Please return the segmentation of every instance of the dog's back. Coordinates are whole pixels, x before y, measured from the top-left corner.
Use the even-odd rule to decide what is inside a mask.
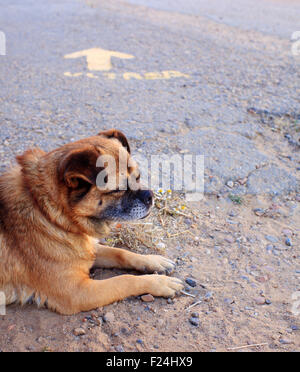
[[[15,280],[21,272],[21,261],[17,251],[17,241],[13,241],[17,234],[11,234],[18,229],[18,222],[12,212],[19,201],[20,186],[21,174],[19,166],[14,166],[9,172],[5,173],[0,176],[0,292],[4,293],[7,305],[20,300],[21,294],[25,288],[19,287],[15,282]]]
[[[5,237],[3,225],[3,221],[1,219],[1,212],[0,214],[0,292],[4,293],[5,299],[7,305],[12,303],[17,300],[17,293],[15,289],[11,283],[10,276],[10,270],[8,270],[8,265],[10,265],[9,253],[8,248]],[[0,202],[0,209],[3,210],[3,206]]]

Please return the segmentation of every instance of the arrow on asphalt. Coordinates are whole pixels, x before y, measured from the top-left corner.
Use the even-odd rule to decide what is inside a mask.
[[[89,71],[110,71],[112,68],[111,58],[114,57],[122,59],[131,59],[136,57],[128,54],[112,51],[106,50],[99,48],[94,48],[85,50],[65,55],[64,58],[69,59],[74,59],[84,57],[86,57]]]

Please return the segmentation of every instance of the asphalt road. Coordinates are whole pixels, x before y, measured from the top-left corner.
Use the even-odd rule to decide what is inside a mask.
[[[244,30],[256,31],[289,39],[293,32],[299,29],[300,5],[299,1],[295,0],[209,0],[184,0],[127,0],[127,2],[132,4],[148,6],[152,8],[162,10],[195,16],[198,15],[212,20],[218,23],[240,28]]]
[[[19,153],[32,146],[39,146],[48,151],[67,142],[97,133],[101,129],[116,127],[124,131],[132,141],[136,150],[150,154],[187,152],[206,155],[205,190],[211,193],[227,192],[256,194],[299,192],[299,143],[297,135],[299,127],[299,57],[292,55],[290,37],[299,24],[299,4],[295,1],[195,1],[144,1],[56,0],[52,1],[14,0],[8,1],[0,0],[0,30],[6,34],[6,56],[0,56],[0,153],[2,170]],[[237,184],[232,188],[225,185],[230,181],[234,182],[245,178],[246,184]]]

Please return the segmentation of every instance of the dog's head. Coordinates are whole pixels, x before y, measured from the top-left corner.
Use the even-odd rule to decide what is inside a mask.
[[[47,189],[47,193],[51,200],[46,208],[49,214],[49,209],[53,209],[53,204],[60,208],[65,216],[69,216],[77,225],[88,227],[89,232],[94,229],[96,233],[103,223],[146,218],[149,214],[153,203],[153,193],[149,190],[143,190],[140,181],[140,174],[137,164],[131,157],[129,144],[124,134],[116,130],[110,130],[93,137],[66,145],[41,157],[38,161],[38,167],[34,170],[44,179],[39,181],[40,185]],[[26,174],[26,167],[30,169],[30,157],[35,155],[27,153],[17,159]],[[29,185],[33,193],[41,193],[41,187],[37,188],[32,185]],[[29,178],[27,184],[34,182]]]

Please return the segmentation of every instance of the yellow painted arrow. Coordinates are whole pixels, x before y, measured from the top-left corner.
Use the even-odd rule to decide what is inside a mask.
[[[106,50],[99,48],[93,48],[65,55],[64,58],[69,59],[74,59],[84,57],[87,59],[88,69],[91,71],[110,71],[112,68],[111,58],[114,57],[122,59],[131,59],[136,57],[128,54],[112,51]]]

